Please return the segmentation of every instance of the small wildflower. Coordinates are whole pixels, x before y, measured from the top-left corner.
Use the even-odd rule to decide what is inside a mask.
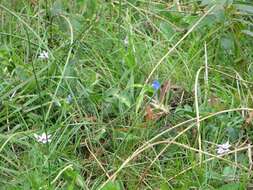
[[[228,143],[230,142],[228,141],[225,143],[220,145],[216,145],[219,147],[217,148],[228,149],[232,146]]]
[[[129,43],[128,36],[126,36],[124,40],[124,45],[127,47]]]
[[[48,59],[49,57],[49,56],[48,52],[44,51],[42,51],[38,57],[41,59]]]
[[[37,142],[42,143],[44,144],[49,143],[52,141],[51,136],[49,133],[48,135],[45,133],[40,134],[42,135],[34,134],[34,136],[37,141]]]
[[[159,81],[158,80],[154,80],[152,84],[153,89],[156,91],[161,87],[159,86],[161,86]]]
[[[227,142],[223,144],[217,145],[218,149],[217,147],[217,154],[222,154],[226,153],[230,151],[229,148],[232,146],[228,143],[230,142],[228,140]]]
[[[71,104],[72,102],[72,96],[69,94],[66,99],[67,104]]]

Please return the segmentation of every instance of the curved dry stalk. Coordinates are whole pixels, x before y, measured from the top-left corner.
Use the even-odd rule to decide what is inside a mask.
[[[166,140],[165,141],[161,141],[151,144],[154,146],[158,144],[169,143],[177,145],[186,149],[193,150],[191,151],[199,152],[201,151],[202,153],[203,154],[219,159],[227,162],[235,166],[240,167],[240,168],[245,170],[248,171],[248,168],[241,164],[239,164],[236,162],[234,162],[230,160],[224,158],[219,155],[215,155],[205,151],[194,148],[190,146],[174,141]],[[236,151],[235,153],[237,153]],[[200,162],[199,164],[201,164]]]
[[[118,169],[103,183],[99,189],[102,189],[109,181],[114,180],[115,180],[118,174],[131,160],[137,156],[142,152],[151,147],[150,143],[160,137],[166,133],[183,125],[191,122],[195,120],[196,120],[196,118],[192,118],[176,125],[160,133],[145,143],[140,147],[126,159]],[[200,118],[199,122],[206,120],[213,117],[221,114],[226,113],[232,112],[245,110],[248,111],[253,111],[253,109],[251,108],[235,108],[233,109],[224,110],[217,112],[213,113],[207,116]],[[158,158],[164,151],[168,146],[167,144],[166,147],[158,154],[156,158]],[[187,128],[185,128],[189,130],[193,125]],[[184,130],[185,133],[188,130]]]
[[[168,181],[170,181],[181,175],[194,168],[200,165],[200,163],[196,163],[198,164],[194,164],[194,165],[187,168],[179,173],[168,179]],[[241,148],[237,149],[236,149],[225,154],[220,156],[220,157],[224,156],[240,151],[245,150],[249,148],[249,146],[244,147]],[[208,159],[207,159],[202,162],[202,163],[206,163],[215,159],[217,157],[213,157]],[[252,148],[253,146],[250,146]]]
[[[234,77],[234,76],[219,70],[212,67],[208,66],[208,69],[210,69],[222,74],[228,77],[232,78],[236,80],[239,80],[243,82],[248,84],[253,85],[253,82],[248,81],[243,79],[242,77],[238,78]],[[237,73],[234,69],[233,72],[236,72],[234,73],[238,74],[238,71]]]
[[[85,144],[88,150],[93,157],[95,159],[99,166],[101,168],[108,178],[110,178],[110,176],[106,171],[102,164],[101,163],[97,158],[95,154],[91,151],[87,142],[86,140],[85,143]]]
[[[51,185],[55,183],[62,174],[62,173],[68,169],[69,169],[73,170],[73,166],[74,165],[70,164],[68,165],[61,170],[56,177],[52,180]]]
[[[202,66],[197,72],[195,80],[195,88],[194,86],[195,94],[195,101],[196,117],[196,122],[198,134],[198,138],[199,154],[199,160],[201,164],[202,161],[202,147],[201,136],[200,121],[199,109],[198,100],[198,83],[199,75],[202,69],[204,69]]]
[[[148,83],[150,79],[153,74],[162,63],[167,57],[167,56],[171,54],[184,39],[193,31],[206,16],[213,10],[215,6],[212,6],[205,14],[201,16],[201,17],[187,32],[174,46],[170,49],[169,50],[159,61],[152,70],[146,80],[145,83],[146,84]]]

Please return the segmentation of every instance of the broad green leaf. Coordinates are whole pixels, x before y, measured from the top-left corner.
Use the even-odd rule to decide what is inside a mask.
[[[229,167],[225,167],[223,171],[223,175],[226,180],[231,180],[235,178],[236,170],[235,168],[228,166]]]
[[[218,190],[242,190],[245,188],[241,188],[243,187],[239,184],[241,183],[230,183],[232,184],[228,184],[221,186],[223,187],[218,188]]]
[[[165,22],[161,22],[160,27],[160,28],[164,35],[168,40],[172,38],[172,37],[175,33],[174,29],[169,24]]]

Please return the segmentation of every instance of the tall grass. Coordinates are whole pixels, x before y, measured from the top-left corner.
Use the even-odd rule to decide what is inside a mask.
[[[195,0],[191,1],[131,0],[108,1],[98,0],[79,0],[75,1],[59,0],[34,0],[0,1],[1,30],[0,61],[0,142],[0,189],[101,189],[105,190],[122,189],[252,189],[252,91],[253,36],[252,27],[253,4],[250,0],[238,1],[233,0],[223,1]],[[223,155],[217,154],[217,146],[228,142],[232,146]],[[37,140],[34,135],[44,134],[51,139]],[[153,80],[157,83],[158,87],[154,88]],[[43,58],[43,51],[49,55]]]

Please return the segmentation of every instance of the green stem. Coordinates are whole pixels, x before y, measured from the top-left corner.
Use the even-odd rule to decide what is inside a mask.
[[[45,118],[45,110],[44,112],[42,101],[41,88],[39,84],[38,78],[36,73],[35,66],[33,61],[31,61],[33,75],[34,75],[36,85],[37,89],[37,91],[39,98],[40,105],[42,112],[43,131],[44,131],[47,137],[48,137],[48,132],[46,123]],[[28,58],[30,57],[29,53],[31,52],[31,42],[29,34],[27,29],[25,26],[26,37],[27,35],[28,48],[28,52],[27,56]],[[50,189],[51,183],[50,175],[51,171],[51,167],[50,164],[49,157],[47,158],[48,166],[48,185]],[[50,150],[49,143],[45,143],[47,144],[47,153],[49,156]]]

